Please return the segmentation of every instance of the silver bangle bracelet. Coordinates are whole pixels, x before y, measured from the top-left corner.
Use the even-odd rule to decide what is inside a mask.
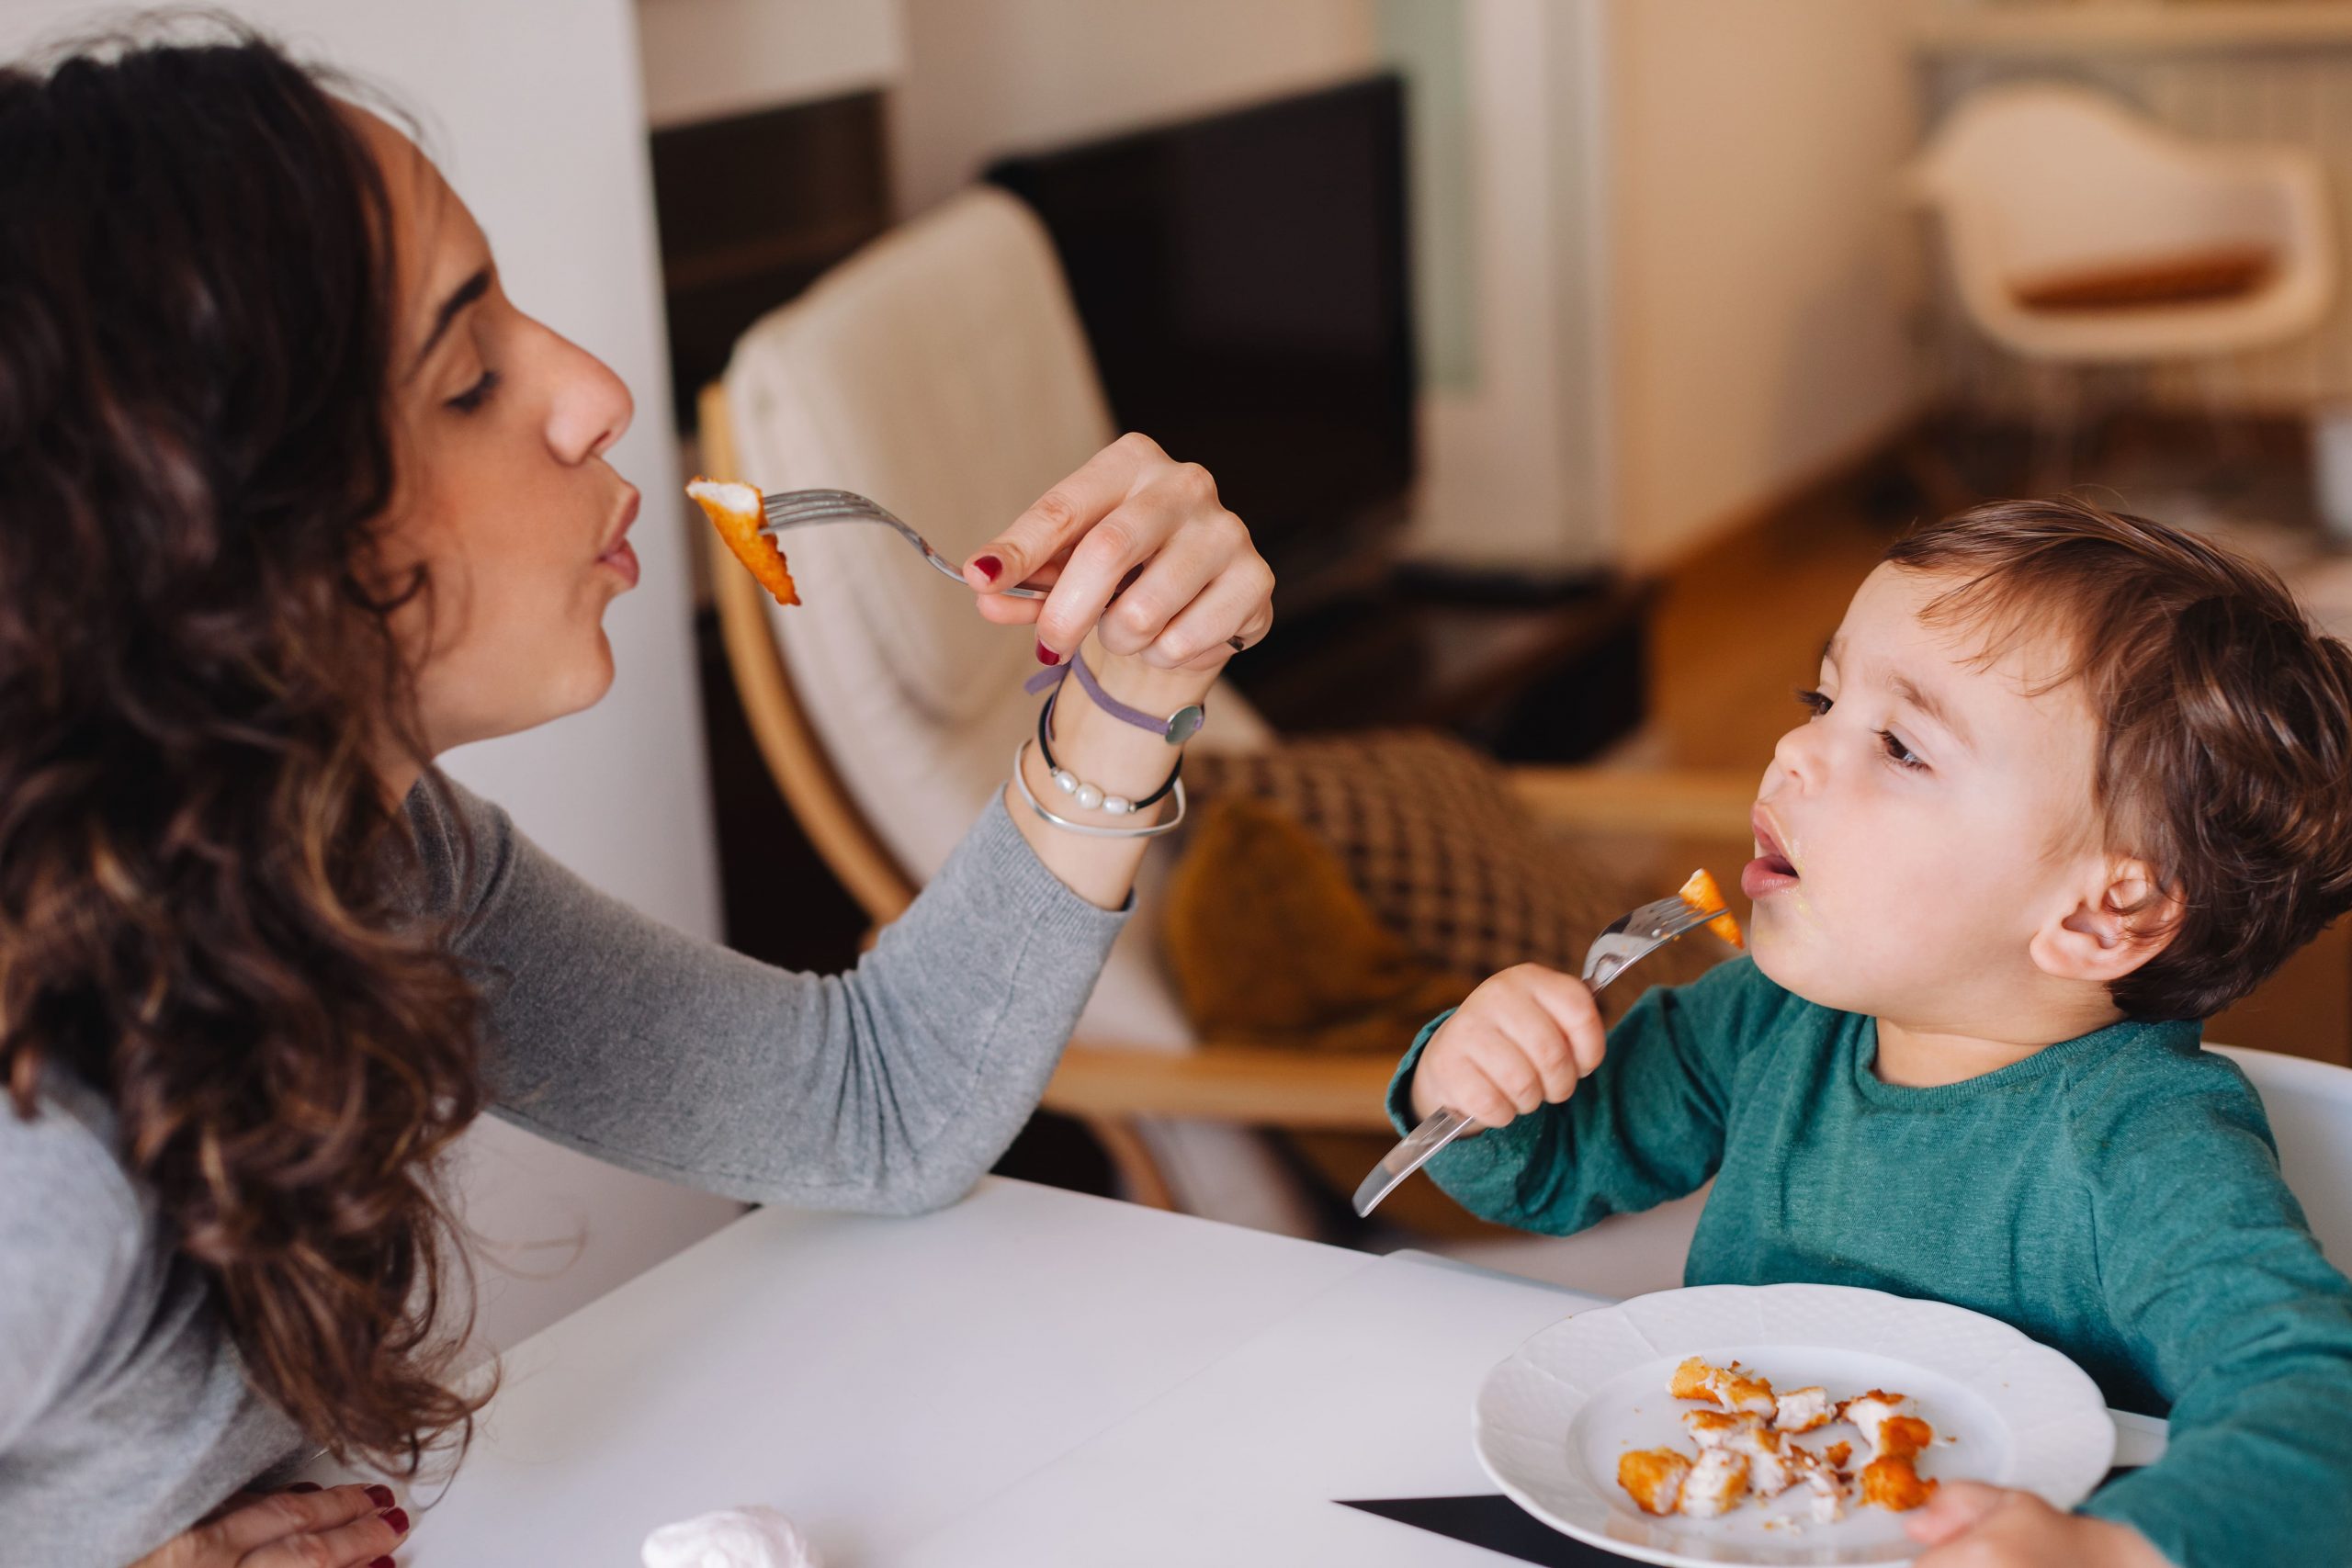
[[[1051,825],[1067,831],[1095,838],[1137,840],[1153,838],[1170,833],[1182,824],[1186,815],[1186,795],[1181,779],[1175,781],[1172,793],[1177,811],[1169,820],[1145,828],[1114,828],[1076,822],[1054,814],[1041,802],[1025,779],[1025,756],[1035,741],[1025,736],[1017,747],[1013,761],[1012,775],[1016,787],[1035,815]]]

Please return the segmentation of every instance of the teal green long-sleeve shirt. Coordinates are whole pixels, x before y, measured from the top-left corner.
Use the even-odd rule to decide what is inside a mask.
[[[2260,1100],[2234,1063],[2200,1048],[2199,1024],[2120,1022],[1968,1081],[1922,1089],[1886,1084],[1875,1076],[1876,1021],[1816,1006],[1782,989],[1741,958],[1687,986],[1648,991],[1611,1032],[1606,1059],[1567,1101],[1452,1145],[1425,1168],[1442,1189],[1482,1218],[1561,1235],[1684,1195],[1715,1178],[1685,1267],[1688,1284],[1821,1281],[1946,1301],[1995,1316],[2076,1359],[2117,1406],[2171,1417],[2166,1457],[2098,1492],[2084,1511],[2130,1524],[2183,1568],[2352,1562],[2352,1285],[2324,1260],[2283,1179]],[[1417,1037],[1390,1086],[1388,1109],[1400,1132],[1409,1127],[1412,1072],[1442,1016]]]

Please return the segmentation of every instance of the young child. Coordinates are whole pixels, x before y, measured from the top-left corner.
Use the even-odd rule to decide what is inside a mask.
[[[1762,781],[1755,808],[1748,957],[1642,998],[1605,1038],[1590,994],[1577,979],[1527,965],[1497,975],[1415,1040],[1388,1096],[1399,1130],[1448,1104],[1486,1124],[1427,1168],[1465,1208],[1497,1222],[1561,1235],[1714,1184],[1688,1257],[1688,1283],[1835,1282],[1948,1301],[1996,1316],[2075,1359],[2120,1407],[2171,1416],[2168,1454],[2061,1516],[2028,1494],[1952,1483],[1911,1524],[1934,1563],[2336,1563],[2352,1555],[2352,1285],[2324,1261],[2281,1177],[2260,1101],[2234,1065],[2200,1048],[2200,1021],[2246,993],[2352,903],[2352,649],[2315,633],[2273,575],[2165,527],[2066,501],[1993,502],[1900,541],[1860,588]]]

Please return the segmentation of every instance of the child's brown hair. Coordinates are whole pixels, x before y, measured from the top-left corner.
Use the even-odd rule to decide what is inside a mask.
[[[1928,620],[1984,632],[1988,660],[2022,636],[2058,628],[2069,646],[2054,686],[2079,680],[2100,727],[2092,792],[2109,849],[2146,861],[2162,893],[2126,912],[2152,931],[2177,920],[2160,953],[2109,987],[2118,1009],[2137,1019],[2206,1019],[2252,989],[2352,904],[2352,649],[2315,630],[2276,573],[2179,531],[2069,499],[1993,502],[1906,536],[1885,555],[1896,568],[1955,580],[1927,606]]]

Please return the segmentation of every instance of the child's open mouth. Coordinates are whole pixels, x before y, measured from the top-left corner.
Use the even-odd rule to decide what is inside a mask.
[[[1795,868],[1760,806],[1752,811],[1751,824],[1759,852],[1757,858],[1747,863],[1740,875],[1743,892],[1753,901],[1797,885],[1799,878]]]

